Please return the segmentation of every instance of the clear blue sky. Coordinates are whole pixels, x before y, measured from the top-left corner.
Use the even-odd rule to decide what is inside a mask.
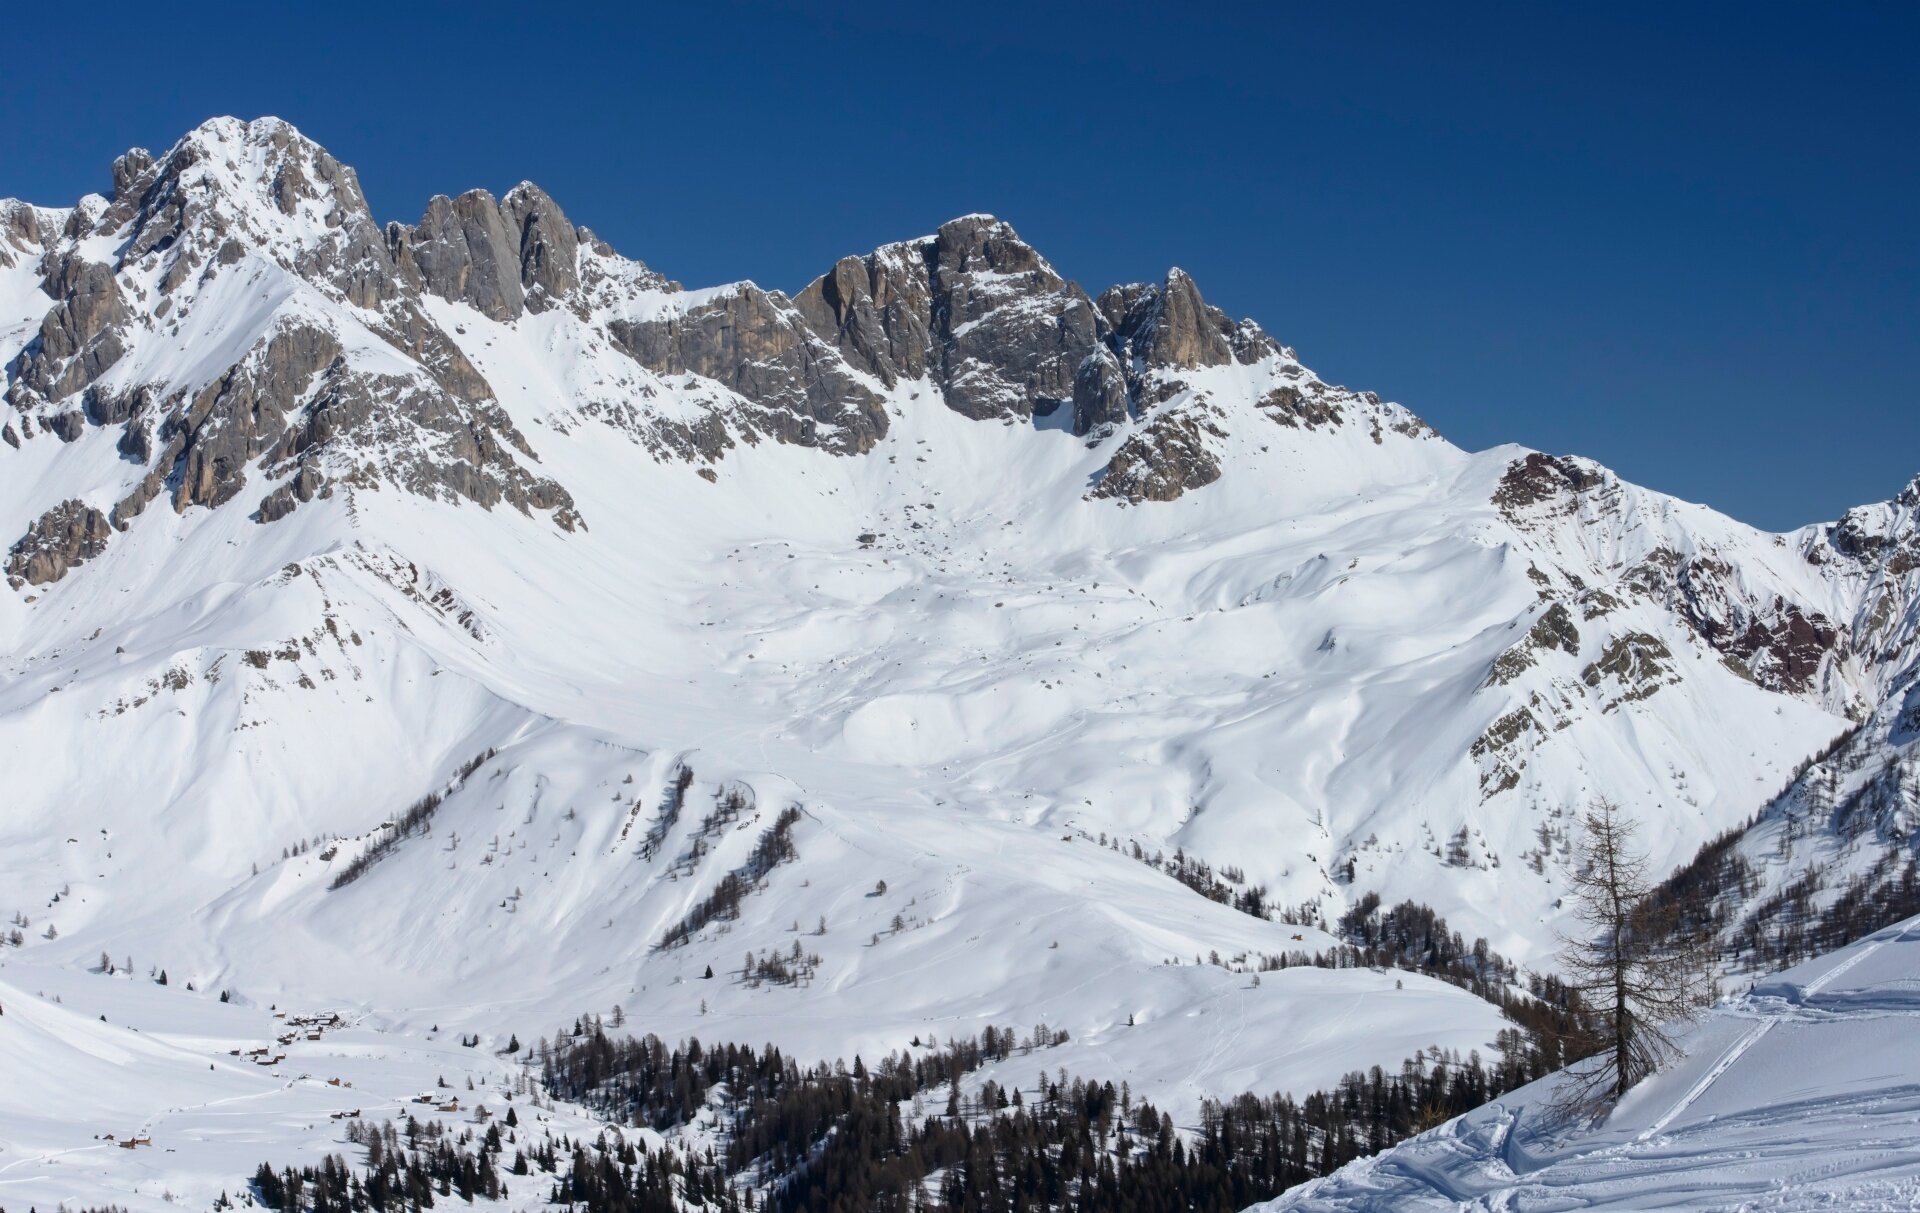
[[[736,4],[710,1],[669,5],[43,4],[12,24],[0,90],[0,193],[58,205],[106,184],[111,156],[136,143],[158,150],[211,114],[284,116],[357,168],[379,217],[415,220],[430,194],[534,180],[623,251],[693,285],[745,277],[792,291],[845,255],[976,210],[998,213],[1089,290],[1186,267],[1214,303],[1256,318],[1326,377],[1402,401],[1467,447],[1510,441],[1597,457],[1635,480],[1781,529],[1893,493],[1920,465],[1920,5],[1360,5],[1012,4]]]

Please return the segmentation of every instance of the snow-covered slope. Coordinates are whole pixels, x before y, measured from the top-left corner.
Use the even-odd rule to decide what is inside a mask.
[[[1227,320],[1183,273],[1089,297],[997,219],[974,215],[841,263],[792,298],[747,282],[690,291],[608,248],[535,187],[432,200],[418,225],[376,224],[351,171],[283,122],[214,120],[159,157],[136,150],[115,163],[113,192],[60,210],[0,202],[0,522],[10,586],[0,594],[0,913],[30,918],[22,948],[0,948],[0,979],[34,990],[114,954],[258,1005],[351,1007],[405,1050],[435,1025],[501,1040],[619,1004],[657,1033],[764,1040],[823,1057],[1006,1022],[1066,1027],[1085,1067],[1177,1109],[1210,1092],[1311,1086],[1426,1044],[1484,1049],[1499,1021],[1478,999],[1422,979],[1290,969],[1251,989],[1233,959],[1325,946],[1327,935],[1214,903],[1139,858],[1183,849],[1279,904],[1332,915],[1365,891],[1423,901],[1522,961],[1550,949],[1573,807],[1602,792],[1658,823],[1656,862],[1670,866],[1755,810],[1815,750],[1880,701],[1912,659],[1914,566],[1871,538],[1906,514],[1779,537],[1625,483],[1592,463],[1507,448],[1462,452],[1396,405],[1324,383],[1255,324]],[[794,947],[820,957],[804,985],[743,981],[747,960]],[[751,887],[739,910],[659,946],[733,872]],[[1369,1009],[1315,1028],[1313,1050],[1275,1050],[1307,1008],[1346,996]],[[791,807],[793,858],[757,872],[754,847]],[[421,830],[398,824],[427,795],[445,796]],[[375,846],[383,857],[336,889],[341,871]]]
[[[1379,1155],[1358,1161],[1260,1208],[1280,1210],[1613,1209],[1909,1209],[1920,1203],[1920,1087],[1915,1084],[1916,1017],[1920,1017],[1920,920],[1912,920],[1767,980],[1719,1006],[1683,1038],[1684,1058],[1634,1088],[1600,1126],[1559,1124],[1546,1109],[1556,1078],[1545,1079]]]

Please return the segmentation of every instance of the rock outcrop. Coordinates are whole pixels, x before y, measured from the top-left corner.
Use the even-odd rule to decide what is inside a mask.
[[[814,330],[828,337],[851,365],[886,384],[931,377],[950,408],[975,419],[1018,418],[1046,415],[1076,400],[1075,383],[1084,361],[1099,348],[1105,334],[1100,317],[1083,290],[1064,279],[1004,221],[975,214],[950,221],[925,240],[885,246],[864,258],[846,258],[800,293],[794,305]]]
[[[468,304],[487,317],[504,322],[517,318],[524,309],[524,295],[520,281],[517,241],[511,241],[498,204],[489,192],[474,189],[453,200],[441,195],[431,200],[422,219],[396,246],[401,265],[416,271],[422,289],[445,298]]]
[[[694,374],[716,381],[757,406],[750,414],[752,425],[780,440],[851,455],[866,452],[886,431],[886,416],[879,395],[853,375],[839,352],[816,336],[785,296],[744,284],[681,307],[669,307],[647,320],[616,320],[607,327],[618,347],[643,366],[666,375]]]
[[[1223,431],[1199,409],[1155,416],[1121,443],[1088,492],[1089,498],[1122,500],[1131,503],[1173,501],[1188,491],[1211,483],[1222,475],[1219,462],[1205,439],[1224,437]]]
[[[102,553],[112,533],[106,517],[97,510],[76,499],[70,499],[44,513],[29,528],[26,534],[10,547],[6,569],[10,586],[41,585],[58,580],[72,568]]]
[[[1219,309],[1206,304],[1193,278],[1175,267],[1160,284],[1136,284],[1111,288],[1100,296],[1099,309],[1113,332],[1112,344],[1119,355],[1144,368],[1201,368],[1237,363],[1248,364],[1282,353],[1281,347],[1251,322],[1234,323]]]

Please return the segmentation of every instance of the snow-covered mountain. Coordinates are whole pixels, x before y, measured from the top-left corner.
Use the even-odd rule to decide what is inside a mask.
[[[1913,1129],[1920,1106],[1912,1080],[1916,982],[1920,980],[1920,920],[1910,920],[1757,984],[1742,996],[1724,1002],[1687,1033],[1679,1061],[1634,1089],[1600,1125],[1568,1124],[1551,1107],[1556,1075],[1260,1207],[1268,1213],[1324,1211],[1647,1209],[1908,1209],[1920,1202],[1920,1142]]]
[[[29,919],[21,948],[0,948],[0,980],[93,1011],[80,971],[104,952],[249,1005],[349,1008],[408,1049],[439,1032],[533,1035],[616,1004],[666,1038],[693,1032],[835,1058],[1006,1021],[1068,1029],[1057,1065],[1130,1082],[1175,1109],[1210,1093],[1311,1086],[1430,1045],[1485,1049],[1501,1021],[1485,1002],[1431,979],[1294,968],[1253,988],[1231,966],[1331,942],[1319,929],[1260,918],[1206,898],[1144,859],[1180,850],[1306,922],[1372,892],[1422,901],[1524,963],[1550,952],[1574,809],[1604,793],[1646,819],[1663,868],[1757,811],[1816,749],[1885,706],[1916,668],[1915,494],[1784,536],[1628,484],[1592,462],[1511,448],[1463,452],[1398,405],[1325,383],[1254,323],[1225,318],[1183,272],[1089,296],[996,218],[975,215],[837,264],[792,298],[747,282],[690,290],[613,251],[533,185],[431,200],[417,225],[376,223],[352,171],[284,122],[216,119],[159,156],[136,150],[115,161],[112,190],[61,210],[0,201],[0,525],[9,590],[0,593],[0,912]],[[751,969],[800,945],[806,979],[751,981]],[[1321,1022],[1336,995],[1368,1010]]]

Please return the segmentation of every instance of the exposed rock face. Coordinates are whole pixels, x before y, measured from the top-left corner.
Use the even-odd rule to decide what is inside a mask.
[[[1060,276],[1004,223],[981,215],[953,221],[925,240],[885,246],[867,257],[845,259],[799,294],[794,304],[816,331],[829,337],[853,365],[888,384],[923,377],[933,380],[949,407],[975,418],[1046,416],[1070,406],[1070,431],[1098,443],[1131,423],[1143,427],[1123,440],[1090,495],[1126,501],[1167,501],[1220,476],[1219,456],[1209,443],[1222,433],[1203,413],[1165,419],[1160,412],[1204,406],[1191,372],[1233,365],[1267,367],[1267,375],[1290,378],[1260,406],[1278,423],[1293,428],[1334,428],[1359,418],[1378,444],[1388,431],[1414,438],[1433,436],[1418,419],[1368,393],[1355,393],[1321,383],[1252,322],[1235,322],[1205,302],[1191,276],[1173,269],[1162,283],[1112,287],[1091,308],[1083,291]]]
[[[843,258],[829,274],[813,282],[796,297],[793,303],[814,330],[835,344],[851,364],[879,378],[886,386],[926,376],[933,349],[930,327],[933,310],[932,289],[921,247],[896,243],[867,256]]]
[[[1582,672],[1582,681],[1590,688],[1606,690],[1607,695],[1602,710],[1613,711],[1623,704],[1649,697],[1675,678],[1672,653],[1660,639],[1644,633],[1630,632],[1615,638],[1603,651],[1599,658]]]
[[[865,258],[846,258],[799,294],[794,306],[815,330],[830,337],[850,363],[887,384],[928,376],[934,379],[950,408],[975,419],[1044,415],[1076,400],[1076,378],[1085,360],[1098,349],[1105,333],[1097,311],[1080,287],[1061,278],[1006,222],[976,214],[948,222],[926,241],[886,246]]]
[[[1075,371],[1100,338],[1097,314],[1083,291],[1061,278],[1008,224],[983,216],[971,216],[943,224],[926,253],[935,303],[932,327],[939,337],[939,364],[949,407],[976,419],[1049,413],[1072,398]]]
[[[246,482],[245,468],[281,437],[289,412],[305,401],[316,377],[341,357],[341,346],[330,332],[311,326],[286,327],[272,334],[255,352],[194,398],[186,410],[169,418],[163,434],[184,439],[173,500],[176,511],[195,505],[217,507],[237,495]]]
[[[125,350],[120,331],[130,314],[111,267],[70,254],[53,257],[42,287],[59,302],[43,320],[37,337],[8,368],[15,382],[8,397],[18,405],[34,398],[60,399],[87,386],[121,357]]]
[[[1884,505],[1859,506],[1847,511],[1838,522],[1823,528],[1807,543],[1807,558],[1815,564],[1823,563],[1833,553],[1866,568],[1883,564],[1888,577],[1901,577],[1920,567],[1920,476]]]
[[[1745,631],[1727,638],[1714,637],[1715,647],[1734,660],[1742,663],[1759,684],[1772,688],[1800,692],[1812,689],[1828,656],[1838,648],[1842,637],[1831,621],[1818,612],[1805,613],[1793,605],[1776,600],[1777,613],[1771,620],[1751,619]]]
[[[1845,656],[1847,637],[1819,610],[1777,597],[1756,601],[1743,589],[1737,569],[1709,553],[1649,563],[1636,571],[1639,588],[1650,596],[1664,601],[1708,646],[1720,653],[1730,668],[1769,689],[1799,694],[1817,689],[1831,657]],[[1662,575],[1663,566],[1672,566],[1671,578]]]
[[[949,407],[976,419],[1044,417],[1068,406],[1072,433],[1099,438],[1179,394],[1186,386],[1166,372],[1257,361],[1284,352],[1252,323],[1236,324],[1205,303],[1190,277],[1175,269],[1162,284],[1112,288],[1095,305],[1078,285],[1064,279],[1005,222],[978,214],[951,221],[926,240],[885,246],[866,257],[846,258],[800,293],[794,304],[814,330],[831,340],[852,365],[888,384],[925,377],[932,379]],[[1191,450],[1159,475],[1140,474],[1139,484],[1205,483],[1197,469],[1207,461]],[[1127,464],[1134,469],[1181,444],[1150,437],[1128,453]]]
[[[256,521],[264,523],[275,521],[292,513],[298,504],[311,501],[324,490],[325,481],[319,472],[312,467],[306,467],[263,499],[255,515]]]
[[[577,522],[567,491],[521,466],[533,454],[475,367],[418,305],[423,282],[501,320],[551,305],[578,284],[576,233],[544,193],[524,186],[499,205],[482,193],[434,203],[419,235],[398,228],[391,238],[374,223],[354,173],[283,122],[220,120],[204,124],[160,158],[137,148],[114,163],[114,196],[69,211],[60,244],[43,254],[44,288],[57,301],[11,369],[8,401],[25,414],[17,441],[32,436],[31,416],[65,442],[77,439],[87,424],[126,424],[117,450],[149,472],[112,511],[110,526],[123,529],[161,492],[170,491],[175,508],[219,507],[241,493],[255,465],[273,477],[292,472],[288,502],[309,501],[320,483],[389,484],[414,492],[551,511],[569,529]],[[100,379],[143,344],[180,351],[161,362],[191,362],[201,350],[178,326],[202,307],[233,308],[232,293],[207,299],[231,275],[244,275],[256,298],[287,297],[240,359],[191,390],[154,378],[104,391]],[[47,242],[45,226],[33,209],[9,203],[0,214],[0,238],[10,250]],[[412,360],[414,374],[365,364],[342,335],[357,327]],[[122,242],[113,264],[87,260],[79,241],[108,234]],[[76,561],[48,560],[35,567],[55,579]],[[278,503],[259,516],[284,516]]]
[[[88,226],[97,233],[128,233],[119,268],[140,264],[162,267],[161,290],[169,295],[211,266],[230,265],[246,254],[261,257],[360,306],[372,307],[395,296],[396,288],[379,226],[374,222],[355,173],[283,121],[264,119],[249,123],[220,118],[204,124],[159,159],[138,148],[116,161],[112,202]]]
[[[1269,392],[1259,401],[1259,406],[1275,423],[1292,428],[1313,429],[1338,426],[1345,421],[1340,397],[1315,380],[1302,384],[1282,384]]]
[[[1509,648],[1496,659],[1487,679],[1487,686],[1503,685],[1511,682],[1536,663],[1538,653],[1557,650],[1571,656],[1577,656],[1580,644],[1580,635],[1571,613],[1563,603],[1554,602],[1537,619],[1523,640]]]
[[[1493,501],[1510,520],[1521,521],[1528,507],[1548,505],[1571,511],[1576,495],[1603,485],[1604,475],[1580,460],[1531,452],[1509,466],[1494,494]]]
[[[507,220],[493,196],[484,190],[472,190],[453,200],[442,196],[432,199],[420,223],[398,244],[402,263],[416,269],[421,286],[435,295],[469,304],[486,317],[503,322],[517,318],[524,309],[525,297],[521,282],[519,240],[509,235]]]
[[[1100,296],[1099,308],[1112,330],[1114,347],[1124,357],[1146,368],[1196,368],[1226,365],[1233,362],[1250,364],[1280,352],[1280,347],[1250,322],[1236,324],[1218,309],[1206,304],[1193,278],[1175,267],[1160,285],[1138,284],[1111,288]]]
[[[41,585],[60,579],[71,568],[102,553],[111,535],[107,519],[97,510],[78,500],[68,500],[49,510],[32,524],[25,535],[10,548],[7,565],[10,585]]]
[[[496,402],[463,403],[414,377],[329,374],[298,424],[289,426],[260,464],[269,476],[312,470],[329,480],[371,489],[389,483],[414,494],[448,500],[465,499],[488,509],[503,502],[523,512],[552,511],[555,524],[569,531],[580,523],[570,493],[554,481],[530,473],[515,455],[530,456],[530,447]]]
[[[666,375],[693,373],[716,381],[759,406],[750,416],[756,427],[778,439],[847,454],[864,453],[886,432],[886,415],[879,396],[850,373],[844,358],[809,329],[801,315],[785,297],[747,284],[683,309],[670,308],[651,319],[612,321],[608,330],[620,349],[642,365]]]
[[[578,257],[579,235],[556,204],[544,191],[529,183],[523,183],[507,194],[500,207],[519,250],[518,268],[526,306],[530,311],[541,312],[567,298],[579,283]]]
[[[490,318],[508,323],[528,311],[541,312],[566,302],[581,283],[581,248],[594,243],[590,233],[574,227],[551,197],[532,183],[522,183],[497,202],[486,190],[473,190],[452,199],[442,196],[431,199],[420,223],[412,228],[390,225],[386,239],[398,274],[422,290],[447,299],[466,303]]]
[[[85,417],[80,411],[74,410],[55,415],[47,420],[47,428],[64,442],[74,442],[85,432]]]
[[[12,199],[0,199],[0,268],[9,268],[18,264],[23,257],[38,256],[44,246],[46,236],[42,233],[39,213],[35,207]]]
[[[1539,722],[1528,707],[1518,707],[1500,716],[1471,744],[1469,754],[1479,768],[1479,786],[1483,800],[1518,787],[1526,768],[1525,750],[1543,734]]]
[[[1128,420],[1131,409],[1131,393],[1127,377],[1118,358],[1103,345],[1089,353],[1076,370],[1073,387],[1073,433],[1080,435],[1102,436]]]

